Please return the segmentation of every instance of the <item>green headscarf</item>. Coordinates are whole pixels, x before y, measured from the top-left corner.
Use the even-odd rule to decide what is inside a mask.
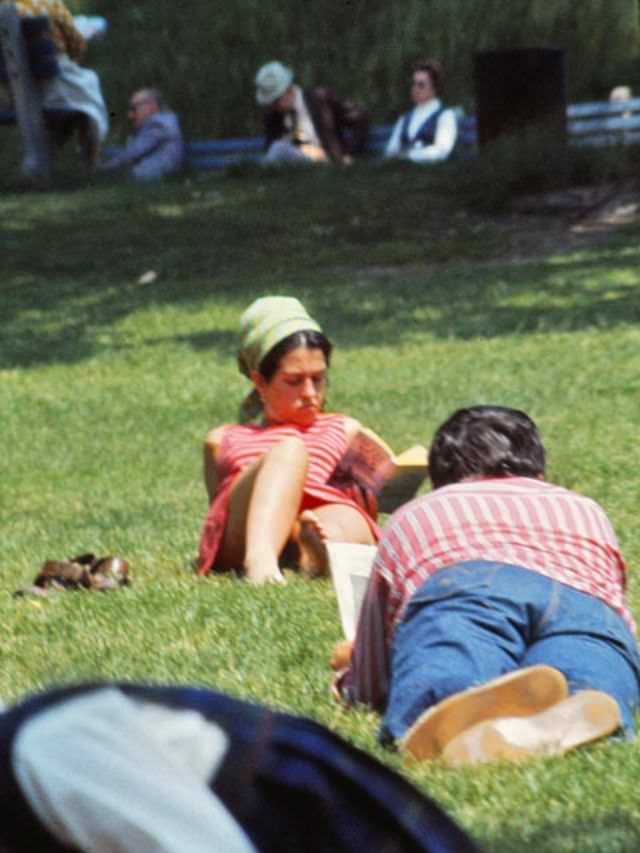
[[[274,347],[288,336],[301,331],[322,331],[321,327],[308,313],[300,301],[292,297],[276,296],[258,298],[245,310],[240,319],[241,341],[237,357],[239,370],[248,377],[258,368],[262,360]],[[240,409],[240,421],[245,422],[253,419],[261,413],[262,405],[255,388],[244,400]]]
[[[247,376],[257,369],[261,361],[274,347],[288,336],[297,332],[310,330],[321,332],[321,327],[308,313],[302,304],[295,297],[271,296],[257,299],[245,311],[240,318],[241,334],[241,343],[238,353],[238,365],[241,372]]]

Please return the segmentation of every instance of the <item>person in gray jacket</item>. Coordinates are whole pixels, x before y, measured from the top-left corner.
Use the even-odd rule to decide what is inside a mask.
[[[133,177],[142,180],[158,178],[176,172],[181,168],[183,159],[183,140],[178,118],[167,106],[159,90],[149,88],[136,91],[130,98],[128,115],[135,132],[129,139],[123,151],[105,162],[100,168],[107,170],[129,168]]]

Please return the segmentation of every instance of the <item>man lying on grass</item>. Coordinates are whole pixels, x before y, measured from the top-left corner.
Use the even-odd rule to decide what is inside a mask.
[[[518,758],[534,754],[558,754],[621,729],[631,738],[639,695],[640,664],[633,620],[625,601],[625,565],[613,530],[603,510],[592,500],[544,481],[545,452],[535,424],[523,411],[495,406],[477,406],[456,411],[436,432],[429,454],[429,472],[435,491],[412,501],[391,517],[379,545],[350,660],[334,658],[336,692],[349,703],[366,703],[384,712],[380,738],[420,760],[440,757],[450,765]]]

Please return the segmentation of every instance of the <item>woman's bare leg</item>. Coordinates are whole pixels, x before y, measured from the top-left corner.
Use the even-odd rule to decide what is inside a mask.
[[[248,580],[255,583],[283,580],[278,564],[278,557],[289,536],[298,513],[307,471],[307,451],[302,441],[295,437],[282,440],[239,476],[231,491],[229,513],[220,550],[215,565],[222,568],[237,568],[243,565]]]
[[[299,548],[299,569],[308,577],[324,576],[328,574],[328,554],[326,546],[327,541],[346,542],[361,544],[373,544],[374,540],[369,526],[360,513],[352,507],[339,504],[328,504],[302,513],[294,526],[292,536]]]
[[[318,517],[327,535],[328,541],[347,542],[357,544],[375,544],[375,540],[368,523],[360,512],[353,507],[341,504],[328,504],[317,508],[313,511]]]

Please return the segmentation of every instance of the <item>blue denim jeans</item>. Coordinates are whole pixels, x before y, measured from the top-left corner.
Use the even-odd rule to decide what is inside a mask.
[[[523,567],[484,561],[468,561],[440,570],[430,577],[412,596],[394,637],[390,692],[379,739],[388,744],[400,738],[423,711],[451,695],[517,669],[538,664],[548,664],[565,674],[571,693],[588,687],[608,693],[619,703],[625,734],[631,738],[635,732],[634,716],[640,697],[640,657],[635,639],[621,616],[600,600]]]

